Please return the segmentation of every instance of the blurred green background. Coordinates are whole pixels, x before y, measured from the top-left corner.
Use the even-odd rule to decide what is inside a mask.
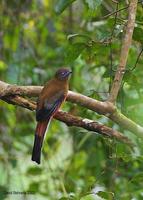
[[[64,200],[68,199],[77,200],[96,200],[100,199],[131,200],[138,200],[143,199],[143,141],[138,138],[133,134],[127,131],[110,121],[105,117],[77,105],[66,102],[63,109],[76,115],[95,120],[103,123],[120,131],[129,137],[134,142],[135,147],[131,149],[128,145],[106,138],[94,133],[75,127],[67,127],[64,123],[54,120],[52,122],[45,140],[42,156],[42,163],[39,167],[31,161],[31,153],[33,144],[35,127],[36,126],[35,113],[25,109],[0,101],[0,200],[19,199],[30,200],[34,199],[43,200]],[[126,1],[120,0],[118,6],[115,1],[93,0],[0,0],[0,79],[11,84],[26,85],[43,85],[46,81],[52,77],[56,70],[60,67],[67,66],[71,68],[73,72],[70,82],[70,89],[83,94],[103,101],[107,99],[112,80],[119,62],[121,42],[123,36],[123,32],[126,28],[127,14],[127,9],[119,12],[115,20],[115,14],[108,17],[103,17],[116,10],[127,6]],[[117,106],[125,115],[141,125],[143,125],[143,62],[142,55],[135,66],[137,58],[143,47],[143,10],[142,5],[138,2],[137,16],[132,45],[130,50],[127,67],[122,86],[117,102]],[[14,191],[19,192],[28,192],[31,194],[7,194]]]

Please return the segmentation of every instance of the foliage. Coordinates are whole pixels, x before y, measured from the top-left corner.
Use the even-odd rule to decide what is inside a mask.
[[[31,153],[32,149],[34,132],[36,124],[35,119],[35,113],[0,101],[0,129],[1,133],[0,148],[0,199],[17,199],[9,192],[30,192],[23,197],[26,199],[34,199],[34,195],[39,199],[59,200],[74,199],[88,200],[97,199],[120,199],[127,200],[143,198],[143,147],[142,142],[137,137],[114,124],[106,118],[97,114],[75,105],[68,103],[64,105],[63,109],[71,112],[76,115],[96,120],[116,129],[119,130],[132,139],[136,145],[133,149],[126,145],[110,139],[104,138],[97,134],[93,134],[81,129],[73,127],[67,127],[66,125],[55,120],[51,124],[44,145],[42,159],[42,163],[39,167],[31,161]],[[127,10],[120,11],[115,22],[115,15],[105,18],[102,17],[116,9],[116,5],[114,1],[89,0],[58,0],[54,1],[50,0],[25,0],[16,1],[0,0],[1,25],[0,36],[0,78],[6,82],[24,85],[42,85],[48,80],[59,67],[67,65],[72,69],[73,73],[70,83],[73,90],[100,100],[105,100],[108,96],[111,82],[119,61],[121,43],[123,35],[123,31],[126,27]],[[143,126],[143,92],[142,87],[143,83],[142,56],[138,61],[136,68],[132,70],[135,65],[138,56],[143,46],[143,12],[140,2],[138,6],[135,30],[128,60],[127,69],[120,92],[117,104],[124,114]],[[125,1],[120,1],[118,9],[125,7],[126,5]]]

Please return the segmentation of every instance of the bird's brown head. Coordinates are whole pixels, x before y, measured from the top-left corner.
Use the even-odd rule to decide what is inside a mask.
[[[63,81],[61,80],[65,81],[63,80],[68,80],[69,76],[72,72],[70,69],[64,68],[60,68],[59,71],[58,69],[55,75],[55,76],[57,79]]]

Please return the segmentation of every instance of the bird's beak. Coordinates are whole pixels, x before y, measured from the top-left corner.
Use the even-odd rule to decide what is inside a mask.
[[[67,76],[69,76],[72,72],[73,71],[69,71],[68,73],[67,71]]]

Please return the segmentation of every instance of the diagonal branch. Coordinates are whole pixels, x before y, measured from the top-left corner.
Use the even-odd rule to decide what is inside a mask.
[[[102,19],[104,19],[110,17],[110,16],[115,14],[128,8],[130,6],[125,6],[127,7],[124,7],[118,10],[116,10],[102,17]]]
[[[89,119],[84,119],[80,117],[74,116],[68,113],[62,111],[58,111],[54,117],[56,119],[63,122],[69,126],[72,126],[81,127],[89,131],[97,132],[98,133],[108,137],[115,138],[120,141],[125,142],[131,145],[132,144],[130,140],[125,136],[124,136],[119,132],[108,127],[104,125]],[[11,104],[20,106],[31,110],[35,110],[36,108],[36,102],[28,100],[24,98],[17,95],[13,95],[15,96],[5,96],[1,97],[2,100],[6,102]]]
[[[120,89],[123,76],[125,72],[125,69],[127,61],[129,51],[132,41],[132,37],[135,24],[136,13],[137,5],[138,1],[136,0],[131,0],[130,3],[128,10],[128,18],[126,30],[125,35],[123,39],[122,45],[120,58],[119,65],[119,66],[116,72],[113,83],[111,88],[110,95],[108,100],[113,103],[115,103],[116,100]]]
[[[95,121],[84,118],[84,119],[80,117],[77,117],[65,112],[59,111],[55,116],[55,118],[65,123],[69,126],[72,126],[81,127],[89,131],[97,132],[98,133],[104,135],[102,136],[112,137],[116,138],[116,139],[126,143],[131,144],[131,142],[126,136],[122,135],[119,131],[113,130],[113,129],[106,126],[100,123],[96,122]]]

